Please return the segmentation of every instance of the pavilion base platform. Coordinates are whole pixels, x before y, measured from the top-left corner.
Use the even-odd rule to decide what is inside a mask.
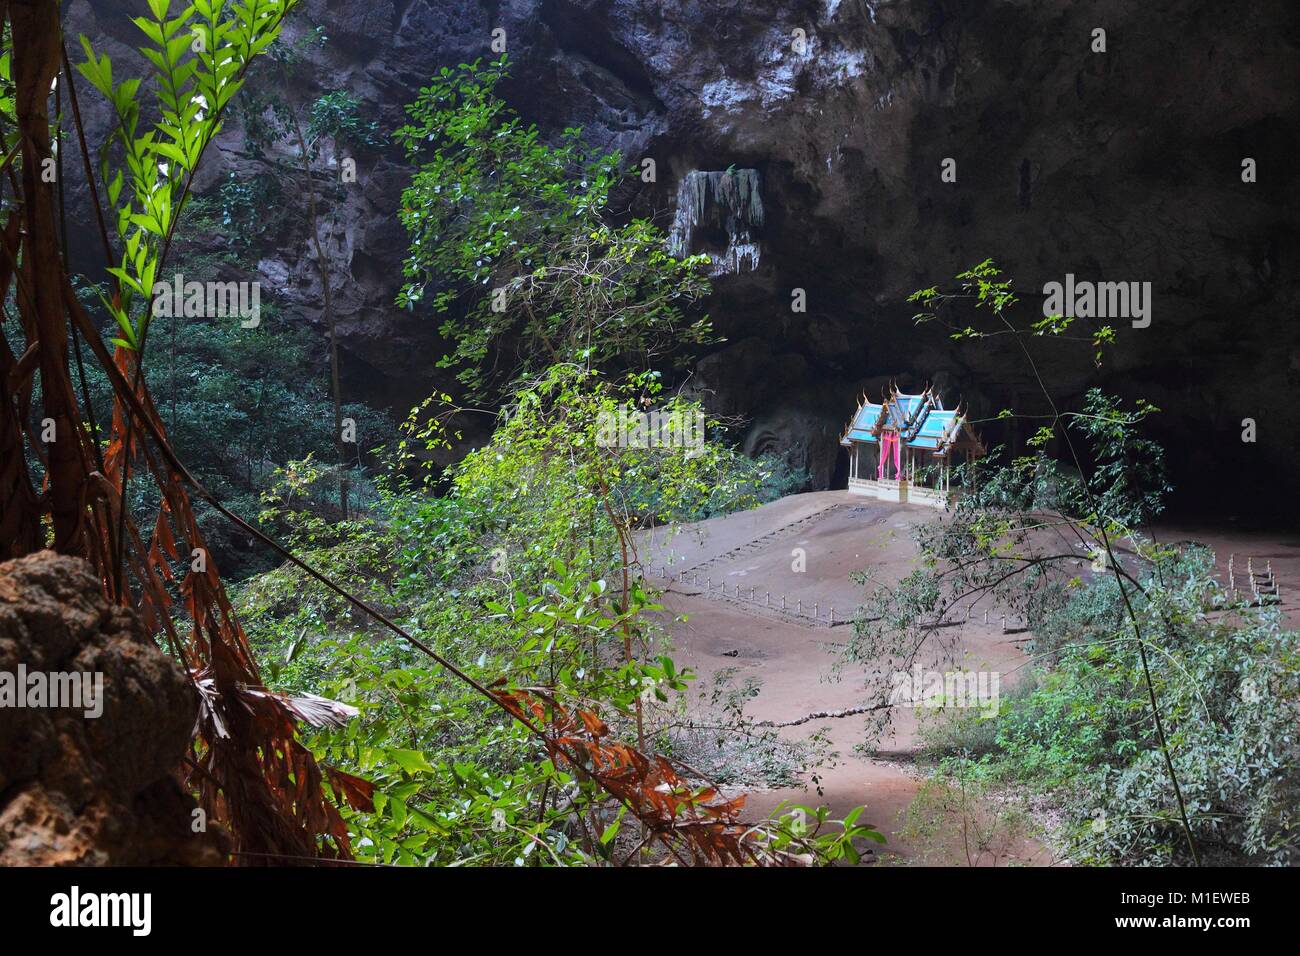
[[[892,503],[922,505],[944,510],[958,491],[944,491],[916,484],[906,480],[849,478],[848,490],[853,493]]]

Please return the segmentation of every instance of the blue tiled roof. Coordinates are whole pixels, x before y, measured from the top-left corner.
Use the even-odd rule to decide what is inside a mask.
[[[964,436],[978,445],[978,441],[964,423],[964,418],[955,410],[945,410],[939,397],[930,391],[915,395],[894,391],[882,405],[864,401],[841,440],[841,444],[848,446],[853,442],[879,444],[881,430],[896,431],[903,436],[904,444],[908,447],[944,454],[948,446]]]
[[[912,425],[919,415],[924,414],[926,403],[924,395],[909,395],[896,393],[888,404],[888,424],[901,432],[909,431]]]
[[[951,431],[958,422],[957,412],[935,409],[928,412],[913,437],[908,444],[914,447],[937,449],[941,440]]]
[[[871,442],[879,441],[875,433],[884,409],[883,405],[868,402],[864,402],[856,414],[852,423],[841,443],[848,444],[852,441]]]

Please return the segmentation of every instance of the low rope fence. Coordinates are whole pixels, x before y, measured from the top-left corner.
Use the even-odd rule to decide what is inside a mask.
[[[687,584],[701,589],[704,596],[750,606],[796,622],[813,626],[832,627],[851,623],[856,619],[853,610],[846,615],[838,614],[834,605],[827,602],[823,613],[823,602],[791,598],[786,594],[728,584],[725,580],[715,582],[708,574],[702,577],[699,571],[691,569],[673,570],[665,566],[646,565],[645,572],[647,576],[669,583]],[[1028,621],[1003,613],[998,616],[1002,634],[1018,634],[1030,632]],[[931,622],[921,622],[926,626],[940,628],[959,626],[970,622],[973,615],[969,608],[963,617],[943,619]],[[983,611],[983,623],[987,626],[995,623],[989,608]]]
[[[666,567],[649,566],[646,570],[648,575],[664,581],[691,585],[700,588],[705,596],[752,606],[811,625],[829,627],[849,623],[853,616],[838,616],[834,606],[820,601],[807,602],[800,598],[792,599],[785,594],[728,584],[725,580],[715,582],[708,574],[702,577],[699,571],[687,569],[674,572]]]

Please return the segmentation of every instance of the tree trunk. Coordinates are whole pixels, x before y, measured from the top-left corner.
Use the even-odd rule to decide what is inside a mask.
[[[21,146],[25,236],[17,299],[20,310],[30,317],[36,328],[45,427],[53,423],[53,440],[48,443],[49,506],[54,532],[53,548],[60,553],[82,555],[86,550],[84,526],[87,469],[80,433],[80,419],[70,377],[67,328],[62,301],[62,263],[55,225],[53,169],[49,132],[48,98],[60,65],[60,30],[57,4],[49,0],[15,0],[11,5],[13,48],[13,74]]]

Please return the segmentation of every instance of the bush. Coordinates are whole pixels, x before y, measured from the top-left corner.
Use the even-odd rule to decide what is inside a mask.
[[[1164,728],[1201,863],[1291,865],[1299,863],[1300,752],[1296,717],[1300,703],[1300,635],[1284,630],[1277,609],[1232,606],[1212,575],[1212,555],[1200,547],[1162,554],[1134,597]],[[1066,811],[1068,847],[1075,861],[1119,865],[1178,865],[1193,862],[1174,791],[1155,733],[1137,641],[1121,615],[1119,591],[1109,578],[1081,588],[1038,632],[1058,666],[1039,672],[1029,691],[1005,699],[989,751],[952,732],[930,738],[936,752],[987,751],[987,772],[1054,792]]]

